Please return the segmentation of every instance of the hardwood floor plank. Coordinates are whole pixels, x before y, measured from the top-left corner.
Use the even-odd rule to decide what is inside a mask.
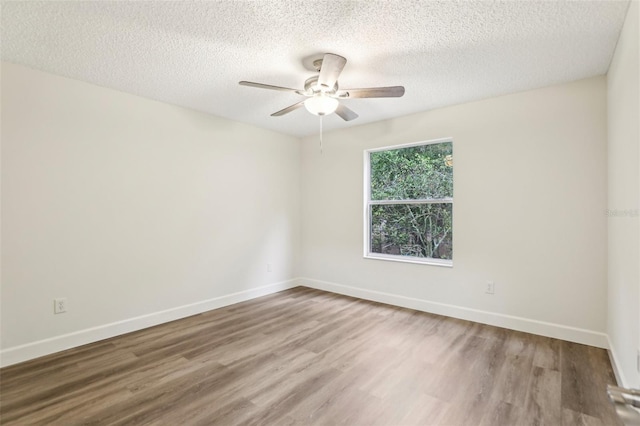
[[[338,398],[333,398],[314,412],[312,417],[309,417],[309,421],[303,423],[314,425],[371,425],[376,424],[381,421],[384,413],[380,401],[366,393],[357,389],[350,389],[350,392],[346,393]]]
[[[606,361],[606,353],[602,350],[594,350],[592,354],[592,347],[564,341],[560,343],[561,350],[560,355],[562,380],[561,393],[562,407],[572,412],[584,414],[591,417],[613,419],[609,414],[611,403],[601,398],[601,390],[609,383],[615,383],[610,365]],[[585,370],[590,371],[590,374],[584,374]],[[600,354],[600,356],[593,355],[596,353]]]
[[[158,425],[177,424],[200,425],[467,425],[619,425],[606,394],[606,384],[615,382],[606,351],[600,349],[300,287],[12,366],[0,370],[0,423],[4,425]]]
[[[601,419],[594,417],[588,415],[583,413],[579,413],[569,409],[562,409],[562,426],[607,426]]]
[[[190,411],[184,415],[173,417],[167,417],[163,418],[163,422],[171,424],[179,424],[200,425],[204,426],[213,425],[220,425],[239,424],[250,420],[256,418],[259,408],[254,404],[244,398],[233,399],[233,400],[225,405],[217,404],[213,410],[208,406],[201,408],[200,410]]]
[[[140,392],[123,402],[93,415],[82,418],[82,422],[97,424],[123,425],[128,424],[142,424],[146,422],[160,420],[170,413],[175,414],[183,413],[187,405],[194,400],[202,398],[211,398],[211,394],[216,391],[221,392],[224,387],[230,385],[238,378],[238,374],[228,369],[220,364],[216,365],[212,363],[206,366],[191,372],[167,383],[162,387],[154,387],[145,392]]]
[[[473,324],[455,320],[451,322],[447,321],[439,326],[438,332],[440,336],[438,345],[436,351],[440,357],[435,361],[440,368],[437,369],[425,384],[425,393],[433,397],[452,403],[454,398],[458,394],[461,384],[466,383],[472,359],[465,358],[461,353],[461,349],[472,336],[470,332]]]
[[[451,407],[459,407],[459,410],[449,410],[450,417],[444,417],[444,424],[479,424],[481,420],[486,414],[485,410],[490,404],[497,376],[504,362],[506,355],[504,349],[505,342],[500,339],[489,339],[472,335],[461,349],[463,364],[467,366],[466,371],[458,365],[458,369],[466,372],[466,377],[457,383],[456,391],[451,403]],[[464,382],[464,386],[459,385]]]
[[[304,424],[313,423],[316,418],[322,418],[324,413],[337,403],[337,400],[349,399],[353,397],[352,393],[361,394],[365,394],[359,389],[359,385],[363,378],[374,371],[368,366],[358,366],[347,373],[343,373],[338,375],[299,404],[288,415]]]
[[[415,403],[408,407],[406,411],[405,417],[401,420],[400,424],[411,425],[439,425],[444,424],[441,419],[446,412],[451,409],[449,404],[436,398],[431,397],[425,394],[419,393],[415,399]]]
[[[0,370],[0,376],[2,380],[0,385],[9,390],[20,387],[20,383],[27,383],[43,374],[54,376],[59,376],[66,375],[68,370],[75,368],[79,362],[95,359],[99,359],[104,356],[113,353],[116,349],[112,343],[107,341],[103,341],[88,345],[84,345],[69,351],[65,351],[11,366]]]
[[[531,379],[528,386],[527,397],[520,423],[533,426],[550,425],[562,418],[561,395],[561,373],[558,371],[537,366],[533,368]]]
[[[66,379],[57,381],[43,380],[37,381],[42,384],[36,388],[31,386],[37,379],[33,379],[28,383],[18,388],[8,388],[4,392],[4,385],[1,390],[2,396],[2,410],[19,416],[26,412],[56,404],[65,395],[85,394],[87,387],[92,388],[94,383],[106,380],[122,371],[126,371],[141,365],[140,358],[129,356],[115,359],[113,363],[109,363],[109,368],[96,370],[77,369],[67,375]]]
[[[306,374],[304,378],[300,378],[294,386],[288,386],[280,391],[276,398],[264,398],[254,397],[252,401],[261,408],[255,416],[245,422],[239,423],[242,425],[254,425],[277,424],[284,418],[289,416],[290,412],[307,398],[319,391],[328,383],[340,374],[338,370],[322,368],[324,369],[313,369]]]
[[[505,342],[505,357],[502,365],[497,375],[493,394],[493,398],[499,401],[507,403],[520,408],[525,406],[527,395],[528,386],[532,373],[535,350],[535,343],[523,333],[512,332],[507,335]]]
[[[560,340],[550,338],[541,336],[532,336],[532,339],[535,343],[535,351],[533,363],[534,366],[540,367],[551,370],[560,371]]]

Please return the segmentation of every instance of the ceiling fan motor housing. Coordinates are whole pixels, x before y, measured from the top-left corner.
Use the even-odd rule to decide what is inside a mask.
[[[323,60],[323,58],[320,58],[313,61],[313,66],[316,70],[316,71],[320,72]]]
[[[316,93],[322,92],[329,95],[335,94],[338,89],[338,81],[334,84],[333,88],[329,89],[325,86],[318,84],[319,76],[314,76],[307,79],[304,84],[305,90],[308,94],[308,95],[312,95]]]

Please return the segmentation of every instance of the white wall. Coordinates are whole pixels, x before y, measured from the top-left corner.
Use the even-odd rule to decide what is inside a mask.
[[[359,296],[606,347],[607,249],[606,211],[607,206],[606,85],[605,76],[417,114],[325,134],[323,155],[319,151],[317,135],[304,139],[302,157],[302,210],[303,216],[301,273],[307,285]],[[454,143],[454,268],[363,259],[363,149],[434,139],[452,136]],[[495,295],[484,294],[486,280],[495,280]]]
[[[13,65],[2,64],[2,364],[8,363],[196,312],[300,283],[358,296],[606,347],[607,313],[607,80],[602,77],[456,106],[325,134],[323,155],[316,136],[304,138],[301,149],[296,138]],[[362,259],[363,153],[364,149],[453,136],[455,161],[454,268]],[[69,313],[53,316],[53,297],[68,297]],[[629,331],[613,327],[608,329],[614,345]],[[496,281],[496,295],[483,294],[486,280]],[[627,300],[638,319],[637,303]],[[638,300],[638,284],[629,288]],[[266,272],[266,263],[273,263],[273,273]]]
[[[292,285],[299,246],[299,139],[11,64],[2,63],[2,316],[1,345],[4,364],[200,311]],[[68,297],[68,313],[53,316],[53,298]],[[266,264],[271,263],[274,270],[268,274]]]
[[[640,219],[637,215],[640,204],[640,114],[639,19],[640,9],[638,1],[632,1],[607,77],[608,87],[608,138],[609,142],[608,157],[608,205],[612,214],[608,220],[609,240],[608,244],[609,282],[608,332],[618,371],[625,386],[640,387],[640,377],[636,368],[636,352],[640,346],[640,274],[639,265]]]

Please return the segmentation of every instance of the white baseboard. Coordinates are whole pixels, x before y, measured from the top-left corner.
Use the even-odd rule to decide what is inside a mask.
[[[447,304],[371,290],[307,278],[299,278],[299,285],[308,287],[378,302],[471,321],[524,332],[555,338],[605,349],[609,349],[608,337],[605,333],[541,321]]]
[[[250,289],[206,300],[128,319],[50,338],[6,349],[0,351],[0,368],[46,355],[102,340],[197,314],[288,289],[298,286],[298,279],[290,280]]]
[[[619,366],[620,366],[619,359],[616,353],[615,349],[607,335],[608,344],[609,350],[608,348],[608,353],[609,357],[612,367],[618,386],[625,387],[631,387],[630,383],[626,379],[622,371]]]
[[[619,383],[624,386],[625,381],[617,367],[617,358],[609,343],[608,336],[604,333],[557,324],[452,305],[355,287],[307,278],[299,278],[246,290],[174,308],[79,331],[5,349],[0,352],[0,368],[39,357],[135,331],[182,318],[299,286],[303,286],[378,302],[471,321],[593,346],[609,350],[612,365]]]

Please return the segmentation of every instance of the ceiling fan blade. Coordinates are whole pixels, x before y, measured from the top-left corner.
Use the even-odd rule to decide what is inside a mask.
[[[346,121],[350,121],[354,119],[358,118],[358,114],[341,103],[340,103],[337,108],[335,112],[336,114]]]
[[[317,83],[330,89],[334,87],[347,61],[344,57],[334,54],[326,53],[323,58]]]
[[[305,101],[301,101],[288,107],[274,113],[270,115],[272,116],[282,116],[303,106]]]
[[[402,86],[393,86],[391,87],[361,88],[357,89],[345,89],[340,91],[337,95],[341,98],[372,98],[395,97],[402,97],[405,92],[405,88]]]
[[[260,88],[265,89],[276,90],[281,91],[296,92],[297,94],[298,90],[296,89],[288,88],[279,86],[269,85],[260,83],[245,81],[240,81],[239,84],[245,86]]]

